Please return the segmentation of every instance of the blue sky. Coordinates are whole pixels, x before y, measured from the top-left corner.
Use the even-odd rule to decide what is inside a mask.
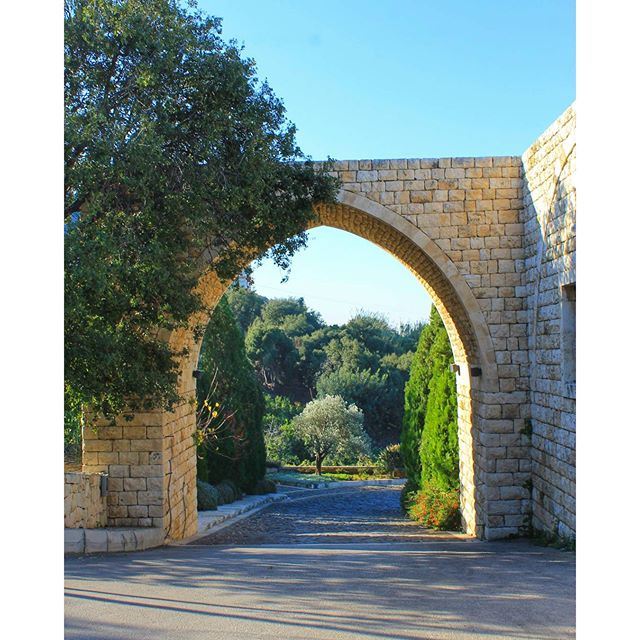
[[[287,109],[288,117],[297,125],[300,148],[313,158],[360,159],[520,154],[575,98],[575,3],[568,0],[499,0],[434,2],[430,0],[324,0],[320,3],[301,0],[199,0],[201,9],[223,18],[223,37],[245,43],[245,53],[256,60],[260,78],[266,78]],[[322,228],[313,231],[309,247],[294,258],[289,285],[280,287],[281,273],[266,263],[255,272],[256,289],[267,296],[301,295],[330,322],[344,322],[357,307],[383,311],[393,323],[427,317],[429,305],[425,292],[412,275],[381,249],[346,233]],[[363,274],[364,279],[344,277],[344,273]]]

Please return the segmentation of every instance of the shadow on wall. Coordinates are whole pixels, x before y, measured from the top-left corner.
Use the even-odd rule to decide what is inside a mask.
[[[567,153],[557,158],[552,181],[546,194],[539,195],[541,184],[529,183],[526,171],[523,184],[525,196],[536,195],[536,200],[525,204],[525,216],[527,287],[530,332],[529,337],[531,428],[532,474],[532,524],[535,529],[543,529],[552,534],[568,537],[575,537],[575,293],[576,271],[575,253],[576,231],[575,225],[576,211],[575,190],[572,179],[575,143]]]

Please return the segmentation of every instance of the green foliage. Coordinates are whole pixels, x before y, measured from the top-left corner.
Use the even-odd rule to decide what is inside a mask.
[[[420,447],[420,457],[422,469],[422,486],[432,483],[445,490],[459,488],[457,402],[455,374],[448,369],[453,360],[449,339],[443,328],[435,336],[430,353],[432,368],[424,427]]]
[[[286,269],[293,252],[307,241],[303,231],[313,217],[313,203],[334,200],[338,183],[326,173],[318,173],[296,145],[294,126],[286,120],[284,107],[267,84],[258,82],[254,60],[243,57],[240,48],[221,39],[221,19],[205,16],[179,0],[65,0],[65,149],[65,383],[86,403],[111,416],[128,406],[170,406],[178,401],[176,354],[157,332],[184,326],[203,303],[194,290],[205,249],[215,247],[215,270],[224,279],[234,277],[249,262],[254,252],[265,252]]]
[[[282,329],[267,323],[261,319],[257,319],[251,325],[248,330],[245,341],[247,354],[256,369],[265,388],[276,391],[290,379],[294,376],[296,361],[296,352],[294,344]]]
[[[456,531],[461,530],[461,517],[459,509],[459,491],[455,489],[445,489],[438,485],[427,481],[419,491],[410,493],[406,496],[408,512],[411,518],[426,527],[439,530]]]
[[[303,402],[313,397],[316,373],[324,360],[318,350],[318,345],[326,343],[325,328],[319,315],[306,307],[303,299],[286,298],[269,300],[262,306],[260,316],[254,320],[247,331],[245,340],[248,354],[259,374],[265,390],[277,395],[285,395],[294,401]]]
[[[402,421],[404,386],[408,378],[410,363],[417,342],[415,325],[404,325],[398,330],[393,329],[385,319],[375,314],[360,313],[343,326],[325,326],[317,313],[308,309],[302,298],[272,299],[260,306],[260,313],[248,328],[245,341],[248,354],[266,391],[273,395],[285,396],[294,402],[305,402],[317,396],[338,395],[359,406],[364,413],[365,429],[377,446],[383,446],[397,439]],[[287,461],[296,462],[289,455]],[[249,298],[254,294],[241,294]]]
[[[387,320],[379,314],[367,312],[361,312],[352,317],[344,327],[344,331],[347,336],[357,341],[368,352],[377,354],[381,356],[393,353],[397,353],[401,352],[402,348],[401,340],[399,334],[391,328]]]
[[[287,397],[265,394],[265,403],[266,409],[263,421],[264,434],[267,456],[268,460],[275,461],[281,464],[297,464],[308,455],[304,444],[296,434],[291,421],[297,415],[304,409],[301,404],[291,402]]]
[[[225,297],[234,316],[244,335],[253,321],[259,316],[262,309],[267,301],[267,298],[259,295],[251,289],[235,285],[232,285],[226,292]]]
[[[80,398],[71,389],[66,386],[64,400],[64,453],[66,461],[79,461],[81,458],[82,440],[82,422],[83,418]]]
[[[332,373],[342,369],[351,371],[376,370],[380,359],[379,355],[371,351],[362,343],[355,338],[347,335],[343,327],[339,334],[327,344],[325,348],[326,358],[323,368],[323,373]]]
[[[302,298],[286,298],[282,299],[274,299],[268,300],[261,310],[261,319],[268,325],[281,327],[285,334],[291,338],[298,337],[305,334],[308,334],[324,325],[318,313],[308,309]]]
[[[284,396],[272,396],[269,394],[265,394],[265,412],[263,422],[265,428],[272,425],[278,426],[290,421],[303,410],[303,406],[299,403],[292,402],[290,399]]]
[[[267,478],[263,478],[256,483],[247,494],[254,495],[261,495],[273,493],[277,493],[277,487],[274,481]]]
[[[323,476],[299,473],[291,471],[281,471],[269,475],[271,479],[280,484],[291,486],[313,487],[317,486],[319,482],[323,483],[330,482],[336,482],[333,478],[322,475]]]
[[[226,419],[223,426],[214,436],[200,445],[199,456],[205,461],[199,465],[200,477],[214,485],[225,479],[231,479],[244,490],[248,489],[264,476],[266,456],[262,428],[264,405],[263,393],[245,353],[243,336],[224,297],[216,308],[205,333],[200,354],[199,367],[204,373],[197,381],[198,403],[202,406],[210,388],[212,377],[216,374],[217,394]]]
[[[404,466],[401,452],[399,444],[390,444],[379,452],[376,462],[377,465],[383,473],[393,475],[403,470]]]
[[[422,475],[422,465],[420,457],[420,450],[426,413],[429,390],[429,383],[432,371],[431,349],[436,335],[444,330],[444,326],[435,306],[432,306],[429,322],[423,329],[419,338],[416,352],[411,365],[409,379],[405,387],[405,395],[403,424],[400,439],[400,445],[407,478],[407,491],[413,491],[420,486]]]
[[[363,427],[363,414],[354,404],[348,405],[340,396],[327,396],[320,399],[309,402],[301,413],[293,419],[293,425],[296,433],[314,457],[317,473],[321,473],[322,463],[330,454],[339,459],[352,459],[362,455],[371,455],[371,442]]]
[[[219,498],[219,504],[222,505],[229,504],[242,498],[242,492],[236,484],[232,481],[227,479],[215,485]]]
[[[219,497],[218,490],[213,486],[200,480],[197,480],[197,511],[216,510],[219,503]]]
[[[335,371],[321,374],[316,385],[318,396],[338,395],[344,398],[347,402],[355,404],[363,411],[365,430],[376,443],[387,442],[397,436],[396,425],[400,422],[402,413],[402,381],[392,381],[387,373],[378,372],[374,373],[369,370],[350,369],[347,365]]]
[[[412,517],[426,526],[439,529],[456,529],[460,528],[457,405],[455,374],[448,369],[453,360],[450,342],[441,318],[433,307],[429,324],[423,329],[411,368],[410,378],[405,391],[405,410],[401,444],[401,451],[405,464],[407,482],[401,496],[402,505]]]

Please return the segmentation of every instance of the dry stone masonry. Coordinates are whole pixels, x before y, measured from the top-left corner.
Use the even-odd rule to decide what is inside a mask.
[[[343,184],[336,203],[318,206],[316,225],[326,225],[352,232],[388,250],[424,284],[446,325],[456,361],[459,417],[461,500],[464,525],[468,532],[486,540],[528,533],[532,527],[570,537],[575,536],[575,266],[574,111],[571,106],[522,156],[495,157],[340,161],[332,169]],[[196,533],[195,379],[200,343],[194,343],[192,332],[183,329],[165,337],[177,349],[187,348],[188,354],[181,362],[180,393],[184,401],[174,410],[140,413],[117,420],[116,425],[85,429],[83,470],[109,473],[108,526],[163,527],[168,539],[182,539]],[[209,309],[213,309],[228,285],[209,272],[202,276],[199,289]],[[193,318],[193,326],[206,324],[206,314]]]
[[[65,528],[98,528],[107,526],[107,499],[102,494],[101,487],[103,475],[96,473],[66,472],[64,476],[64,522]]]

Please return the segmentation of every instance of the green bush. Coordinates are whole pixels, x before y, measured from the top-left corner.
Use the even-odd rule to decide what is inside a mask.
[[[198,511],[216,510],[219,503],[219,494],[217,489],[213,486],[200,480],[197,480],[197,507]]]
[[[401,490],[400,501],[402,509],[407,513],[409,512],[409,508],[411,504],[412,499],[415,493],[419,487],[408,479]]]
[[[219,504],[223,505],[231,503],[242,498],[242,492],[233,481],[227,479],[215,485],[219,495]]]
[[[387,474],[394,475],[404,470],[404,466],[400,446],[400,444],[391,444],[380,451],[376,463],[381,472]]]
[[[251,495],[260,495],[272,493],[276,493],[277,489],[276,484],[270,479],[265,478],[258,481],[254,486],[248,493]]]
[[[452,531],[461,531],[461,519],[459,499],[459,491],[455,489],[444,489],[432,482],[426,482],[419,491],[406,494],[406,501],[410,517],[422,525],[432,529]]]

